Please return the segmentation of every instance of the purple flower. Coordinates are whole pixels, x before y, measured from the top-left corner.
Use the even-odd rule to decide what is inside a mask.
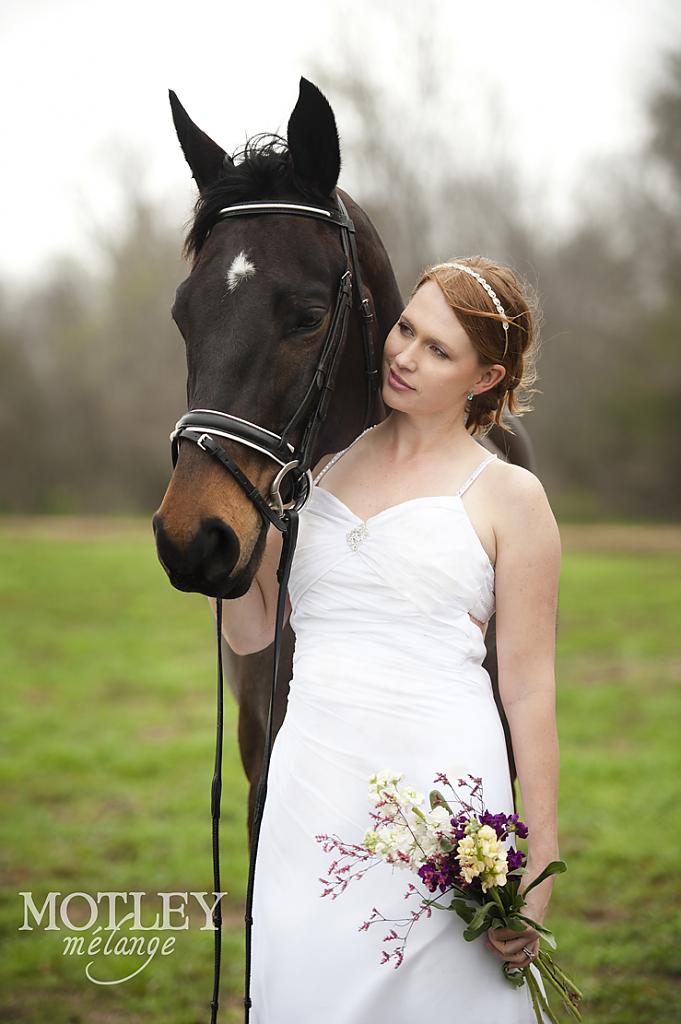
[[[507,829],[508,816],[503,813],[493,814],[486,810],[479,817],[481,824],[490,826],[495,829],[497,836],[499,840],[503,839],[506,835]]]
[[[514,830],[520,838],[527,838],[528,832],[527,826],[522,822],[517,814],[512,814],[508,819],[509,824],[513,823]]]
[[[459,875],[459,865],[455,853],[451,852],[433,858],[422,864],[417,873],[432,894],[438,887],[442,893],[454,884],[460,885],[462,880]]]
[[[511,847],[508,851],[507,860],[509,873],[510,872],[523,866],[524,853]]]

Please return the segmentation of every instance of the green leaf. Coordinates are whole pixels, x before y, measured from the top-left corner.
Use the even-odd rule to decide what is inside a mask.
[[[553,933],[547,930],[546,932],[542,931],[542,938],[553,950],[557,950],[557,942]]]
[[[466,923],[470,923],[476,910],[468,904],[465,900],[456,898],[451,901],[450,909],[455,911]]]
[[[541,883],[546,878],[553,874],[563,873],[567,870],[567,866],[565,862],[561,860],[557,860],[549,863],[546,867],[523,892],[523,898],[537,885]]]
[[[484,924],[491,911],[496,908],[496,903],[493,901],[489,901],[478,908],[475,912],[470,922],[470,930],[478,929],[480,926]]]
[[[428,901],[428,906],[434,907],[438,909],[447,910],[451,909],[451,906],[449,907],[443,905],[438,903],[435,901]]]
[[[488,930],[488,925],[485,920],[479,927],[473,929],[472,924],[464,931],[463,936],[466,941],[472,941],[476,939],[481,935]]]
[[[467,942],[471,942],[484,932],[490,927],[490,915],[495,913],[497,909],[497,905],[493,899],[489,903],[484,903],[475,910],[472,916],[468,921],[468,927],[464,933],[464,937]]]
[[[451,888],[453,892],[465,901],[470,902],[470,897],[468,893],[463,889],[457,885],[453,884]]]
[[[549,929],[524,915],[520,914],[519,917],[525,922],[538,931],[550,947],[556,950],[557,944],[554,934]]]
[[[430,791],[429,796],[430,808],[431,810],[438,806],[444,806],[453,816],[453,813],[449,804],[440,792],[439,790],[435,789]]]
[[[525,983],[525,977],[523,971],[513,967],[506,962],[505,961],[503,968],[504,975],[511,984],[515,987],[522,987]]]

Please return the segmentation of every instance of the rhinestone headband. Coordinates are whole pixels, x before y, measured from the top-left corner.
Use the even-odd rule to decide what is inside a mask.
[[[506,356],[508,344],[508,331],[509,323],[505,311],[496,294],[485,278],[472,268],[464,264],[457,262],[446,262],[438,266],[451,266],[467,273],[476,279],[486,290],[493,302],[499,314],[504,318],[502,324],[505,334],[505,340],[504,357]]]

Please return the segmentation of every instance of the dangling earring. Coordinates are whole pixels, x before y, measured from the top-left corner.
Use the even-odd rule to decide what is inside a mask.
[[[473,393],[469,392],[467,395],[467,398],[470,402],[474,397]]]

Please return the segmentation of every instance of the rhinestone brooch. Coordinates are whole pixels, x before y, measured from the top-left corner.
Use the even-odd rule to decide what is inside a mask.
[[[350,530],[346,535],[346,539],[348,544],[353,551],[356,551],[361,543],[368,535],[368,528],[364,522]]]

